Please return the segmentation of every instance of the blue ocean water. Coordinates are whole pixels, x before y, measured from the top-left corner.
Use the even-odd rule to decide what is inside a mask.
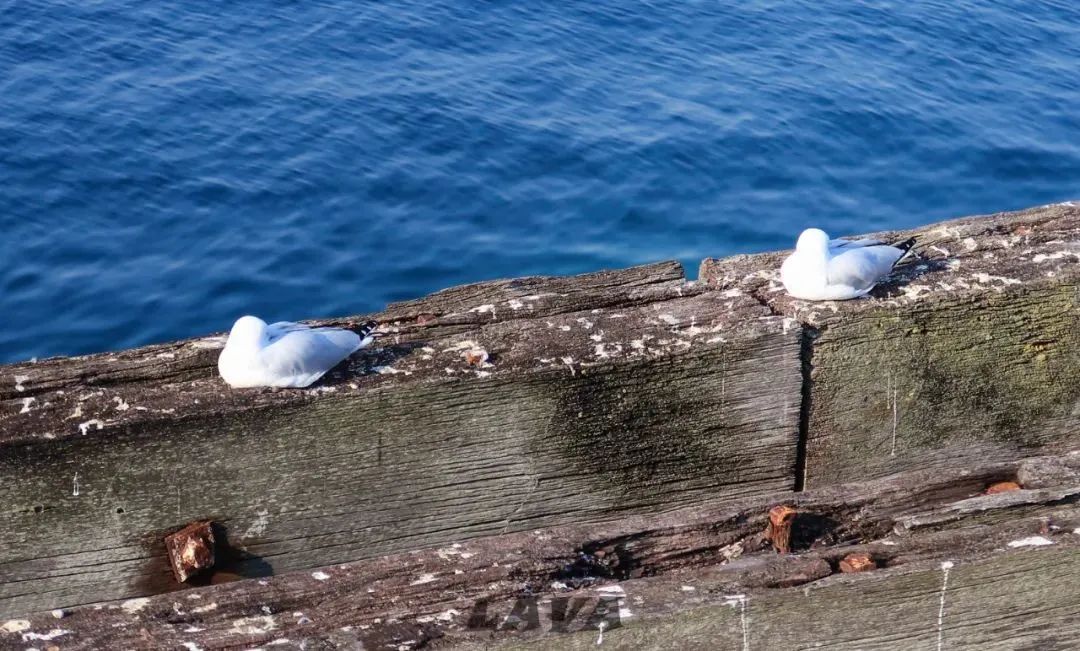
[[[1061,1],[814,1],[486,2],[471,0],[177,2],[0,0],[0,361],[107,350],[223,330],[244,312],[274,320],[355,314],[463,282],[529,274],[566,274],[677,257],[694,273],[701,257],[788,247],[801,227],[817,224],[839,235],[1077,198],[1080,184],[1080,2]]]

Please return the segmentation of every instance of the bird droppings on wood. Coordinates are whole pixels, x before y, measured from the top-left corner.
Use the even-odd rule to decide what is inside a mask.
[[[10,620],[1,625],[0,626],[0,631],[7,633],[18,633],[31,629],[31,624],[28,620],[22,619],[16,619],[14,620]]]
[[[231,627],[233,632],[240,635],[261,635],[277,629],[278,624],[275,618],[271,615],[256,615],[238,618],[232,622]]]
[[[133,614],[140,612],[150,603],[150,599],[146,598],[136,598],[127,600],[120,604],[120,608],[126,613]]]
[[[490,313],[492,317],[492,321],[496,319],[496,313],[494,304],[485,304],[473,308],[468,311],[473,312],[480,314],[485,314]]]
[[[862,485],[850,485],[800,496],[798,516],[836,517],[839,527],[867,533],[854,542],[848,534],[826,537],[826,546],[813,546],[798,555],[775,555],[751,544],[768,522],[769,499],[719,500],[711,509],[689,508],[678,512],[630,517],[620,525],[582,525],[469,540],[467,560],[454,553],[467,549],[465,545],[416,550],[368,561],[335,565],[333,581],[312,581],[310,570],[259,581],[242,581],[193,589],[222,607],[200,614],[176,609],[175,596],[159,595],[127,619],[103,612],[105,619],[84,620],[93,608],[77,608],[64,625],[78,649],[115,641],[120,649],[139,645],[138,629],[144,629],[163,645],[181,646],[174,635],[205,648],[266,646],[273,633],[240,634],[232,622],[255,615],[273,617],[280,634],[296,641],[321,639],[346,624],[364,632],[366,648],[382,648],[373,639],[423,640],[415,628],[400,632],[413,621],[452,649],[457,643],[508,642],[561,634],[590,629],[593,644],[600,611],[596,599],[608,599],[604,611],[650,622],[643,628],[625,627],[618,636],[648,634],[657,624],[723,603],[722,594],[753,594],[760,605],[748,626],[774,628],[791,608],[796,619],[817,612],[839,594],[826,591],[839,545],[880,543],[874,535],[901,514],[937,510],[946,515],[969,503],[969,487],[980,493],[988,478],[1009,475],[1016,466],[991,465],[927,471]],[[901,538],[902,546],[887,553],[904,558],[897,566],[842,585],[852,592],[870,586],[880,598],[891,581],[923,571],[945,553],[959,552],[976,560],[1009,553],[1001,567],[1013,581],[1025,572],[1012,569],[1019,557],[1042,557],[1056,548],[1034,554],[1006,547],[1017,531],[1031,531],[1043,518],[1038,511],[1019,514],[1001,499],[978,498],[990,509],[956,522],[955,531],[910,531]],[[568,613],[584,603],[585,614],[574,625],[532,628],[521,609],[515,625],[492,629],[468,627],[480,599],[488,599],[488,615],[497,625],[521,598],[536,599],[539,615],[561,594]],[[567,558],[570,545],[579,540],[575,554],[588,550],[591,581],[552,580],[551,558]],[[720,633],[723,647],[741,648],[742,626],[728,619],[729,633]],[[721,550],[744,540],[749,551],[739,562],[724,563]],[[56,626],[47,612],[30,620],[38,633]],[[1062,510],[1051,489],[1034,508]],[[804,600],[776,591],[807,587]],[[1058,546],[1080,550],[1080,540],[1070,535]],[[355,648],[355,640],[328,641],[327,647]],[[413,585],[419,568],[436,580]],[[893,602],[900,608],[912,595],[901,589]],[[949,611],[965,609],[952,603],[952,578],[948,579]],[[826,636],[815,639],[836,641],[812,626],[804,635]],[[464,614],[460,617],[435,617],[449,609]],[[973,528],[964,524],[979,521],[998,524]],[[630,573],[611,562],[629,560]],[[862,522],[851,523],[851,512],[859,512]],[[837,619],[838,635],[850,633]],[[372,595],[370,585],[388,586]],[[560,640],[548,639],[545,646],[560,646]]]
[[[430,573],[421,574],[421,575],[409,584],[411,585],[419,585],[428,583],[436,581],[436,576]]]
[[[997,391],[978,396],[982,411],[964,411],[956,407],[958,379],[973,375],[966,369],[953,369],[948,351],[932,350],[932,368],[917,354],[920,348],[935,345],[919,333],[942,331],[942,324],[932,321],[943,307],[937,302],[959,294],[965,302],[948,314],[959,318],[964,330],[978,330],[980,338],[988,334],[963,318],[968,304],[994,310],[994,333],[993,350],[1001,349],[1010,335],[1008,315],[1014,313],[1015,299],[1029,297],[1034,303],[1046,304],[1046,314],[1024,312],[1023,328],[1049,328],[1054,339],[1048,360],[1025,362],[1023,370],[1035,374],[1047,362],[1054,377],[1070,377],[1071,335],[1051,329],[1049,318],[1070,313],[1074,293],[1054,298],[1038,290],[1072,282],[1071,259],[1045,260],[1039,273],[1055,272],[1062,278],[1052,283],[1034,279],[1022,267],[999,271],[965,254],[964,245],[944,244],[962,260],[963,278],[930,259],[923,273],[948,280],[951,289],[941,288],[933,278],[918,280],[935,288],[921,293],[917,300],[879,315],[870,308],[884,308],[891,286],[874,299],[836,306],[798,307],[798,316],[791,316],[790,305],[763,280],[757,288],[739,285],[742,298],[720,295],[734,287],[682,288],[680,299],[664,275],[649,270],[648,288],[639,284],[614,296],[606,285],[601,293],[582,282],[568,279],[544,280],[593,294],[564,301],[558,297],[515,315],[505,301],[534,289],[520,289],[511,283],[468,288],[455,297],[428,299],[393,308],[400,330],[399,347],[367,354],[326,384],[339,390],[317,395],[272,394],[243,397],[222,392],[220,383],[212,374],[212,355],[193,356],[192,346],[183,343],[108,356],[44,362],[31,369],[35,381],[20,395],[8,384],[0,392],[6,402],[0,414],[0,437],[6,451],[24,446],[38,471],[10,482],[6,473],[1,484],[14,491],[14,504],[33,505],[40,498],[30,493],[35,476],[61,478],[61,493],[76,466],[87,480],[86,499],[65,499],[63,507],[83,509],[61,519],[89,527],[95,520],[94,509],[109,513],[109,527],[102,530],[104,553],[74,563],[66,574],[30,577],[43,588],[21,611],[15,608],[26,599],[0,601],[7,616],[64,605],[40,595],[65,595],[73,606],[92,598],[114,599],[151,593],[159,588],[143,588],[143,570],[100,558],[105,553],[132,559],[138,552],[128,542],[150,530],[164,532],[176,516],[171,508],[161,510],[169,515],[149,522],[152,509],[138,509],[138,517],[116,518],[95,499],[106,498],[108,507],[133,504],[126,495],[115,501],[112,492],[136,484],[135,477],[122,469],[151,443],[163,462],[173,463],[172,446],[182,450],[196,444],[221,452],[213,476],[237,478],[228,487],[229,509],[220,512],[242,531],[255,506],[273,504],[274,526],[256,540],[243,542],[256,553],[272,553],[276,572],[299,572],[304,590],[314,589],[321,594],[341,584],[337,570],[332,581],[318,583],[309,577],[314,568],[404,548],[431,547],[501,530],[507,509],[518,503],[519,491],[506,500],[506,489],[520,479],[521,465],[508,463],[505,475],[492,471],[489,475],[460,477],[460,473],[497,467],[492,462],[524,456],[537,462],[535,474],[541,481],[538,498],[512,518],[514,526],[544,527],[556,522],[596,520],[655,512],[658,504],[698,505],[702,495],[723,498],[769,495],[744,516],[749,530],[735,533],[730,524],[719,527],[727,536],[711,537],[699,547],[692,543],[701,531],[694,531],[688,540],[670,546],[668,560],[660,560],[647,549],[631,548],[635,559],[649,571],[669,571],[680,566],[720,571],[762,561],[753,542],[765,526],[769,506],[793,499],[785,490],[794,483],[795,449],[779,431],[763,435],[785,403],[798,404],[799,377],[791,384],[795,392],[772,404],[764,387],[776,383],[775,375],[766,383],[747,382],[762,367],[773,369],[790,352],[798,360],[798,339],[807,335],[806,319],[829,324],[822,337],[806,344],[814,370],[822,374],[813,381],[810,419],[815,419],[805,469],[811,489],[837,481],[844,471],[857,474],[849,480],[890,475],[921,468],[937,471],[951,463],[944,455],[936,456],[927,451],[939,446],[931,434],[950,426],[947,418],[967,417],[964,442],[969,444],[975,432],[989,431],[994,438],[1010,444],[1008,457],[999,449],[989,459],[999,461],[1052,444],[1057,451],[1068,447],[1067,428],[1075,429],[1073,411],[1077,396],[1062,388],[1052,402],[1045,402],[1046,386],[1019,394],[998,383],[1009,371],[996,356],[980,375]],[[898,446],[895,457],[890,456],[890,414],[882,410],[879,400],[845,402],[848,390],[860,394],[864,387],[876,399],[876,383],[828,374],[845,360],[837,357],[849,353],[848,344],[867,338],[857,329],[867,324],[877,348],[851,355],[857,364],[906,374],[903,397],[905,411],[897,429]],[[833,549],[825,558],[834,563],[837,544],[867,544],[892,529],[889,518],[864,518],[862,511],[835,506],[822,510],[799,497],[798,508],[835,519],[810,546],[796,540],[792,546],[800,557],[768,554],[772,562],[781,563]],[[442,368],[461,361],[433,352],[465,337],[499,348],[499,390],[486,391],[465,387],[473,373],[445,374]],[[725,355],[744,347],[748,363],[727,372],[727,400],[720,409],[715,398],[723,393],[721,381],[713,382],[722,355],[709,355],[707,347],[676,345],[671,341],[689,335],[687,327],[673,329],[655,321],[659,312],[669,313],[691,328],[723,326]],[[388,462],[415,468],[420,485],[429,479],[433,489],[444,492],[452,479],[467,487],[452,509],[426,507],[433,497],[426,485],[414,491],[374,479],[389,472]],[[71,423],[57,425],[75,406],[75,398],[93,384],[108,385],[109,395],[82,402],[84,414],[73,422],[96,417],[106,421],[105,427],[80,438]],[[421,570],[439,573],[440,583],[416,586],[419,594],[446,594],[442,582],[470,582],[475,571],[471,564],[483,556],[482,548],[476,559],[455,559],[451,567],[428,565]],[[636,359],[630,350],[594,365],[595,343],[627,343],[651,335],[667,341],[667,346],[652,341]],[[982,492],[989,482],[1018,474],[1000,469],[968,479],[956,479],[937,490],[967,496]],[[913,553],[910,546],[921,531],[915,526],[896,538],[903,544],[888,550],[901,555],[903,563],[848,583],[878,581],[877,576],[905,570]],[[1024,280],[1023,285],[1010,285],[1003,294],[964,279],[979,272]],[[932,526],[946,536],[958,535],[951,522],[971,519],[975,503],[941,515]],[[1017,422],[1042,424],[1020,448],[1004,431],[991,428],[997,422],[1008,426]],[[42,561],[16,539],[4,539],[1,562]],[[32,526],[40,530],[37,539],[60,539],[46,526],[57,519],[58,511],[42,518],[15,516],[16,528]],[[1022,480],[1025,489],[1023,512],[1055,508]],[[20,416],[18,399],[30,395],[60,405],[50,410],[36,409]],[[408,369],[416,361],[416,376],[369,374],[372,364]],[[269,455],[260,456],[251,444],[254,433],[289,461],[286,465]],[[575,365],[578,374],[572,377],[556,362],[539,366],[533,359],[559,360],[562,356],[585,361]],[[498,305],[501,318],[498,322],[467,310],[480,303]],[[935,421],[928,423],[919,390],[944,397],[934,403]],[[426,465],[413,451],[413,446],[427,446],[442,456],[437,464]],[[888,349],[906,344],[889,329],[892,322],[901,324],[916,351]],[[81,567],[97,560],[92,573],[103,578],[94,584],[78,584]],[[341,531],[340,521],[365,513],[363,531]],[[1021,527],[994,542],[1008,554],[1007,542],[1036,532]],[[427,312],[445,314],[436,325],[418,327],[414,315]],[[929,508],[941,495],[924,496],[905,485],[908,498]],[[135,408],[120,413],[111,401],[114,390],[119,390]],[[628,316],[622,324],[610,317],[591,317],[598,305]],[[745,540],[744,556],[727,565],[724,551]],[[498,572],[510,562],[501,556],[486,558],[485,571]],[[1011,394],[1037,401],[1029,411],[1007,404]],[[667,390],[682,373],[696,383],[686,391]],[[418,413],[427,414],[429,405],[438,405],[441,419],[414,423]],[[975,231],[957,231],[964,237],[975,237],[981,249],[995,246]],[[821,457],[820,450],[834,444],[848,457]],[[263,482],[265,476],[287,477],[290,491],[280,490],[273,481]],[[332,464],[336,483],[320,484],[316,479]],[[303,544],[311,534],[321,536],[330,545],[314,548]],[[648,378],[646,393],[619,375]],[[545,320],[574,327],[566,335],[544,326]],[[936,553],[967,553],[960,544],[949,542]],[[597,326],[585,333],[575,320],[585,314]],[[513,421],[500,415],[500,400],[512,405]],[[743,408],[768,414],[768,418],[740,418]],[[1050,547],[1035,554],[1013,549],[1015,556],[1034,557],[1056,552]],[[513,424],[514,436],[488,439],[488,432],[508,432],[507,424]],[[57,548],[49,558],[73,558],[74,550]],[[850,421],[821,420],[821,414],[846,416],[851,411]],[[469,454],[454,456],[458,440],[469,445]],[[976,464],[978,454],[961,452],[964,464]],[[715,586],[702,585],[698,598],[717,593]],[[983,511],[979,518],[1003,518],[1004,511]],[[1046,251],[1036,240],[1024,258]],[[43,441],[39,436],[42,431],[56,431],[58,440]],[[664,446],[672,438],[695,452]],[[175,358],[163,360],[156,355],[160,350],[176,351]],[[108,469],[99,468],[105,454],[116,455]],[[556,450],[546,442],[565,438],[565,449]],[[218,502],[210,498],[211,508],[198,507],[200,512],[217,513]],[[417,575],[416,567],[396,585],[405,586]],[[997,264],[1014,265],[1015,257],[1002,254]],[[1076,536],[1053,536],[1060,548]],[[1063,518],[1054,522],[1074,529],[1078,522]],[[493,578],[484,585],[509,585],[510,580]],[[304,605],[317,627],[323,618]],[[70,395],[53,398],[54,387],[66,389]],[[772,342],[790,340],[796,344],[789,350]],[[379,597],[398,591],[380,584]],[[784,423],[784,431],[794,431],[799,419]],[[987,508],[1000,503],[988,497],[979,498]],[[749,264],[761,266],[767,255],[749,259]],[[745,385],[741,394],[732,390],[741,376]],[[1054,417],[1048,426],[1037,417],[1042,413]],[[668,422],[679,423],[680,435],[664,425]],[[877,428],[861,439],[859,427]],[[436,604],[423,612],[432,613],[448,606]],[[482,412],[474,406],[489,398],[497,404],[485,403]],[[205,479],[206,467],[190,471]],[[735,456],[728,466],[714,460]],[[922,374],[928,369],[941,372],[942,377]],[[161,417],[167,408],[175,412],[175,418]],[[116,480],[103,479],[114,466]],[[470,405],[468,410],[453,412],[457,404]],[[804,526],[797,520],[793,526],[800,536]],[[991,413],[989,424],[980,421],[983,413]],[[786,568],[782,581],[789,581],[793,573]],[[505,438],[510,444],[494,450],[488,444],[499,446]],[[604,329],[603,342],[591,339]],[[830,397],[838,395],[844,399],[830,405]],[[785,320],[790,334],[780,337]],[[246,459],[256,472],[235,460]],[[683,557],[670,551],[691,549]],[[161,499],[172,503],[171,489]],[[487,502],[497,503],[497,508],[481,508]],[[1063,223],[1060,212],[1048,216]],[[721,455],[708,445],[725,447]],[[440,512],[453,510],[453,521]],[[386,408],[372,409],[372,403],[385,404]],[[275,577],[273,590],[283,589]],[[790,449],[790,458],[777,452]],[[250,640],[251,644],[265,644],[265,640]],[[1016,247],[1028,251],[1029,242]],[[113,593],[98,597],[100,589]],[[212,497],[213,488],[201,492]],[[548,575],[537,585],[547,585]],[[435,359],[424,362],[424,353]],[[363,597],[363,586],[354,591]],[[8,472],[0,460],[0,472]],[[656,400],[651,393],[665,394]],[[758,355],[765,347],[769,355]]]
[[[190,524],[165,538],[165,543],[170,563],[174,576],[178,582],[183,583],[193,576],[213,567],[216,559],[215,539],[212,521],[198,521]]]
[[[1032,536],[1010,541],[1007,546],[1011,548],[1028,547],[1036,547],[1054,545],[1053,541],[1043,536]]]
[[[85,436],[90,430],[91,427],[95,427],[97,430],[101,430],[105,425],[106,423],[100,419],[92,419],[79,424],[78,428],[81,434]]]
[[[26,642],[31,641],[50,641],[71,634],[72,631],[64,629],[55,628],[57,629],[51,629],[45,633],[41,633],[31,632],[22,634],[21,637],[22,641]]]

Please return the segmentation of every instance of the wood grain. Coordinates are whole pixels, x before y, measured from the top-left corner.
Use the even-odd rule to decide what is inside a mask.
[[[1080,515],[1071,473],[1080,463],[1080,455],[1023,459],[1005,463],[959,463],[948,469],[907,472],[885,479],[827,487],[812,491],[709,501],[668,512],[628,516],[602,524],[578,524],[479,538],[432,548],[259,579],[202,587],[147,598],[35,614],[0,624],[0,648],[22,648],[36,636],[53,635],[63,649],[124,648],[365,648],[594,647],[600,622],[609,622],[602,645],[620,648],[743,648],[744,635],[750,648],[936,648],[944,562],[952,563],[940,631],[949,648],[1067,648],[1079,638],[1076,606]],[[771,505],[789,503],[801,514],[794,524],[795,554],[775,554],[763,536]],[[1017,474],[1022,466],[1043,468],[1047,488],[983,496],[987,484]],[[849,576],[839,571],[840,560],[853,552],[872,557],[880,569]],[[596,614],[610,605],[620,613],[617,618]]]
[[[787,298],[775,273],[783,253],[704,261],[700,278],[715,290],[751,294],[774,313],[801,325],[806,331],[808,371],[805,390],[806,486],[855,480],[938,463],[954,454],[978,453],[1001,459],[1039,449],[1070,449],[1080,442],[1080,307],[1080,206],[1068,203],[985,217],[956,220],[908,231],[874,234],[889,242],[916,236],[919,259],[899,269],[866,300],[814,303]]]
[[[710,499],[790,488],[794,481],[799,400],[799,340],[773,319],[757,321],[761,306],[699,291],[670,278],[670,266],[662,264],[653,276],[633,269],[621,286],[618,274],[558,280],[523,285],[521,299],[506,299],[507,283],[497,283],[490,297],[479,288],[435,297],[415,310],[435,310],[443,316],[405,333],[391,325],[382,349],[353,360],[312,391],[234,392],[200,365],[204,349],[183,343],[162,378],[148,378],[161,347],[125,355],[112,371],[106,356],[0,371],[0,376],[28,373],[40,406],[23,415],[8,408],[0,465],[0,504],[5,505],[0,536],[0,615],[176,590],[162,545],[164,536],[192,520],[209,519],[220,525],[234,554],[219,561],[215,581],[317,567],[474,537],[573,522],[597,522],[624,514],[669,509]],[[491,352],[491,367],[470,367],[461,352],[475,345]],[[447,335],[447,311],[485,320]],[[562,308],[542,307],[543,295],[556,294]],[[497,307],[473,312],[464,309],[484,299]],[[538,308],[511,307],[535,295]],[[80,432],[76,426],[86,418],[101,422]],[[195,377],[180,380],[181,365]]]

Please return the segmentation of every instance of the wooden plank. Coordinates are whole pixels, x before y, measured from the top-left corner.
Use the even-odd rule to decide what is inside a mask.
[[[212,372],[213,341],[199,340],[132,352],[0,369],[34,399],[22,414],[23,397],[2,402],[0,446],[0,616],[175,590],[161,539],[193,519],[211,519],[221,525],[232,549],[211,581],[263,576],[488,535],[572,522],[596,522],[627,514],[676,508],[720,497],[759,494],[793,486],[799,401],[799,338],[756,303],[702,291],[672,278],[670,264],[653,271],[631,270],[622,286],[616,273],[551,281],[495,284],[490,298],[480,287],[401,308],[398,321],[386,319],[389,338],[381,349],[361,354],[312,391],[230,391]],[[492,367],[470,368],[461,353],[474,345],[490,351]]]
[[[120,648],[419,648],[428,644],[441,648],[527,644],[528,648],[574,648],[597,645],[599,623],[608,622],[602,645],[631,648],[741,648],[745,634],[750,648],[917,648],[936,643],[943,561],[952,562],[942,632],[950,648],[1013,648],[1024,643],[1073,643],[1080,638],[1076,609],[1080,514],[1074,478],[1080,455],[999,462],[960,463],[946,470],[914,471],[883,479],[810,491],[714,501],[661,514],[637,515],[598,525],[574,525],[474,539],[434,548],[261,579],[203,587],[147,598],[36,614],[0,623],[0,648],[19,648],[47,636],[65,649]],[[789,503],[800,514],[794,525],[795,554],[776,555],[761,538],[770,505]],[[1045,487],[984,496],[986,485],[1021,473],[1023,467],[1041,469]],[[839,560],[851,552],[869,553],[883,568],[859,575],[838,574]],[[551,616],[558,604],[574,611],[565,622]],[[616,617],[596,614],[611,604],[621,613]]]
[[[952,565],[947,576],[939,562],[916,570],[888,571],[825,579],[818,585],[762,595],[742,594],[729,597],[728,603],[686,610],[669,617],[632,620],[601,635],[595,629],[560,638],[555,647],[549,638],[530,643],[480,644],[460,648],[538,649],[555,648],[566,650],[603,648],[632,650],[663,649],[801,649],[820,648],[869,651],[958,649],[1067,651],[1080,644],[1080,548],[1071,545],[1063,549],[1019,551]]]
[[[776,273],[784,253],[704,261],[700,278],[715,290],[752,295],[778,315],[805,327],[810,372],[806,380],[806,486],[874,477],[946,460],[953,454],[980,454],[1002,459],[1023,450],[1069,449],[1080,439],[1080,340],[1080,205],[1060,204],[1019,212],[947,222],[910,231],[877,234],[888,242],[916,235],[921,260],[900,270],[868,300],[815,303],[787,298]]]

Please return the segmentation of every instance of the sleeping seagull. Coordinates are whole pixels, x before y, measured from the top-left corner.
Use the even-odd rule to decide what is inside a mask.
[[[916,240],[912,238],[897,244],[889,245],[874,239],[848,240],[830,240],[827,234],[818,228],[804,230],[798,240],[795,251],[781,265],[781,279],[788,293],[793,297],[808,300],[840,300],[856,298],[865,295],[905,257],[909,254]]]
[[[310,385],[355,351],[371,343],[373,339],[371,334],[377,324],[373,322],[364,323],[359,333],[339,328],[311,328],[305,325],[291,322],[279,322],[268,325],[262,320],[253,316],[243,316],[234,323],[218,362],[220,376],[233,388],[274,387],[304,388]]]

